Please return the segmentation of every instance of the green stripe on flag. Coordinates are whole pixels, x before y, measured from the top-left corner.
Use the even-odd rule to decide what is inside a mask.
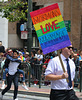
[[[61,22],[57,24],[59,25],[56,25],[57,28],[59,26],[61,28],[55,29],[55,26],[53,31],[51,27],[50,26],[50,31],[44,34],[43,34],[41,29],[36,31],[38,37],[42,36],[46,34],[48,34],[52,32],[56,31],[65,27],[64,21]],[[46,31],[46,28],[43,28],[44,32]]]

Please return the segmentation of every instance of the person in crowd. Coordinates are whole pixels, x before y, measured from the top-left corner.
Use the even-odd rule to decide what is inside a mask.
[[[25,62],[29,62],[30,59],[29,52],[26,52],[25,55]]]
[[[76,67],[76,71],[79,71],[80,61],[79,60],[79,56],[76,54],[75,53],[72,59],[74,62]]]
[[[82,50],[77,50],[77,55],[80,56],[80,51]]]
[[[33,49],[31,52],[31,57],[29,62],[31,65],[31,69],[32,79],[34,79],[34,68],[35,64],[34,66],[35,63],[35,59],[34,61],[35,57],[34,59],[35,55],[35,53],[36,53]]]
[[[15,100],[19,100],[17,99],[18,87],[18,77],[17,72],[18,66],[20,69],[20,65],[21,61],[19,60],[18,59],[19,54],[18,53],[17,51],[13,51],[13,56],[14,60],[12,60],[9,58],[5,64],[4,67],[6,68],[7,67],[8,68],[7,79],[7,87],[1,92],[0,99],[2,100],[3,99],[3,95],[11,88],[12,82],[14,83],[14,95],[13,99]]]
[[[4,68],[6,69],[3,69],[3,74],[2,85],[1,89],[4,89],[5,87],[6,73],[7,75],[8,69],[9,68]],[[9,55],[12,57],[13,56],[13,52],[10,48],[7,53]],[[4,63],[2,67],[3,68],[3,67],[5,63],[5,61],[6,63],[8,59],[5,59]]]
[[[0,41],[0,53],[5,53],[5,48],[2,44],[2,41]]]
[[[26,85],[25,83],[25,75],[24,75],[24,71],[20,69],[17,69],[17,72],[20,74],[20,76],[22,76],[22,82],[23,82],[22,86],[24,89],[29,90]],[[6,80],[6,75],[8,71],[8,68],[5,68],[3,72],[3,80],[2,80],[2,86],[1,89],[4,89],[5,88],[5,80]],[[11,59],[13,60],[12,56],[13,56],[13,52],[12,49],[10,49],[8,50],[8,55],[7,56]],[[8,57],[5,62],[7,62],[8,61]],[[19,56],[18,56],[19,59]],[[9,55],[9,56],[8,56]],[[21,59],[20,59],[21,60]]]
[[[79,71],[77,71],[78,75],[77,73],[76,80],[74,81],[78,81],[79,85],[78,83],[78,90],[80,87],[80,66],[78,69]],[[78,54],[79,57],[79,64],[81,67],[82,61],[82,50],[78,50],[77,56]]]
[[[17,73],[21,74],[19,75],[22,76],[22,82],[23,82],[22,86],[24,89],[29,90],[26,85],[25,82],[25,78],[24,71],[20,69],[17,69]],[[20,61],[23,62],[23,61],[18,55],[18,59],[22,60]],[[14,59],[8,56],[9,58],[13,60]]]
[[[79,61],[82,61],[82,50],[80,50],[79,55]]]
[[[79,71],[80,65],[79,56],[76,54],[75,53],[72,59],[74,61],[76,69],[75,77],[74,82],[77,83],[74,85],[77,85],[78,82],[79,84]]]
[[[25,61],[25,57],[23,55],[21,51],[19,51],[19,57],[23,63]]]
[[[38,53],[36,56],[37,56],[37,60],[38,64],[42,64],[43,63],[43,59],[42,50],[40,49],[39,48]]]
[[[41,77],[42,75],[42,80],[46,79],[45,78],[45,74],[44,76],[45,69],[47,68],[47,65],[51,59],[49,58],[51,58],[48,53],[47,55],[45,55],[44,61],[44,65],[42,67],[42,73]],[[46,80],[41,84],[44,85],[49,85],[50,83],[51,82],[47,80],[46,82]]]
[[[54,58],[56,55],[56,51],[54,51],[50,53],[50,59]]]
[[[1,62],[3,61],[4,53],[1,52],[0,55],[0,69],[1,67]]]
[[[36,85],[38,81],[37,80],[37,74],[36,76],[38,68],[37,67],[35,64],[37,64],[37,59],[36,52],[37,51],[33,50],[31,52],[31,57],[29,62],[31,65],[31,76],[34,81],[34,85]],[[36,68],[37,68],[37,69],[36,70]]]
[[[44,64],[47,63],[48,64],[50,60],[51,60],[49,55],[46,55],[45,58]],[[46,65],[42,65],[44,66],[42,67],[46,69]]]
[[[3,69],[3,65],[5,60],[4,53],[0,53],[0,77],[2,80]]]
[[[36,86],[38,82],[38,78],[39,74],[38,76],[38,70],[39,70],[36,64],[37,64],[37,56],[34,56],[34,62],[33,60],[34,66],[33,64],[34,68],[33,66],[34,70],[34,85]]]
[[[62,66],[60,62],[59,56],[56,57],[50,60],[50,62],[49,62],[45,72],[45,79],[50,80],[51,80],[51,89],[50,96],[50,100],[79,100],[77,96],[76,96],[74,91],[73,88],[73,84],[72,84],[74,80],[75,74],[75,66],[74,62],[68,57],[71,55],[72,48],[73,49],[72,45],[69,46],[64,48],[62,48],[62,51],[60,56],[61,58],[66,72],[63,72]],[[68,81],[66,80],[68,77]]]
[[[23,52],[25,53],[23,53],[24,55],[27,51],[28,53],[27,47],[24,47]]]
[[[3,77],[4,71],[3,73],[3,68],[5,61],[6,57],[4,57],[1,63],[1,72],[0,70],[1,74],[1,79],[5,79]],[[2,85],[1,89],[4,89],[5,87],[5,82],[6,81],[2,80]],[[6,76],[6,75],[5,74],[5,76]]]

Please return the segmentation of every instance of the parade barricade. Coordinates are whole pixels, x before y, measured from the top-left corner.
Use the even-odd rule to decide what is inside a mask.
[[[28,82],[30,88],[30,82],[31,76],[30,78],[31,72],[31,65],[27,62],[22,62],[21,65],[21,69],[24,71],[25,75],[25,82],[29,81]]]
[[[40,89],[41,87],[41,85],[48,85],[46,84],[50,82],[46,80],[45,79],[45,75],[44,75],[46,67],[47,67],[47,62],[46,64],[42,63],[44,64],[38,64],[30,65],[29,63],[23,62],[21,63],[22,69],[25,73],[25,81],[27,82],[28,80],[29,86],[30,88],[31,84],[35,84],[33,85],[38,84]]]
[[[50,81],[49,80],[45,80],[45,75],[44,75],[46,67],[47,67],[47,63],[38,64],[34,64],[32,67],[28,62],[23,62],[21,63],[22,69],[25,73],[25,81],[28,82],[30,88],[32,83],[34,85],[35,84],[39,85],[39,87],[40,89],[42,85],[46,85],[45,86],[50,84]],[[78,84],[80,84],[80,87],[79,88],[81,93],[82,87],[82,66],[80,66],[79,71],[81,72],[76,71],[76,74],[74,82],[75,80],[75,85],[77,83],[76,80],[77,79],[78,79],[77,77],[79,72],[79,79],[81,81],[78,81]]]
[[[79,87],[80,81],[80,66],[77,66],[76,71],[75,69],[75,74],[74,83],[74,87]]]
[[[38,84],[40,89],[41,87],[41,85],[47,85],[51,82],[49,80],[45,80],[45,75],[44,75],[46,67],[47,67],[47,63],[44,64],[45,63],[40,64],[35,64],[31,66],[31,70],[29,71],[31,71],[29,75],[31,76],[32,75],[34,76],[29,78],[31,78],[29,83],[33,83],[34,85]]]

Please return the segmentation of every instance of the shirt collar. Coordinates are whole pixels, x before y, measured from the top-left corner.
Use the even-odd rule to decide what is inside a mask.
[[[61,59],[64,61],[67,59],[64,55],[61,54]],[[68,59],[69,59],[69,58],[68,57]]]

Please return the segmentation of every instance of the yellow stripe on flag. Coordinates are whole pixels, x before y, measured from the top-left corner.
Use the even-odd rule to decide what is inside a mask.
[[[54,23],[58,23],[62,21],[63,21],[62,15],[55,17],[44,21],[34,25],[36,31],[41,29],[40,25],[41,27],[41,24],[44,29],[45,27],[45,25],[49,23],[52,25],[53,20],[54,21],[56,22]],[[55,21],[56,19],[58,21]]]

